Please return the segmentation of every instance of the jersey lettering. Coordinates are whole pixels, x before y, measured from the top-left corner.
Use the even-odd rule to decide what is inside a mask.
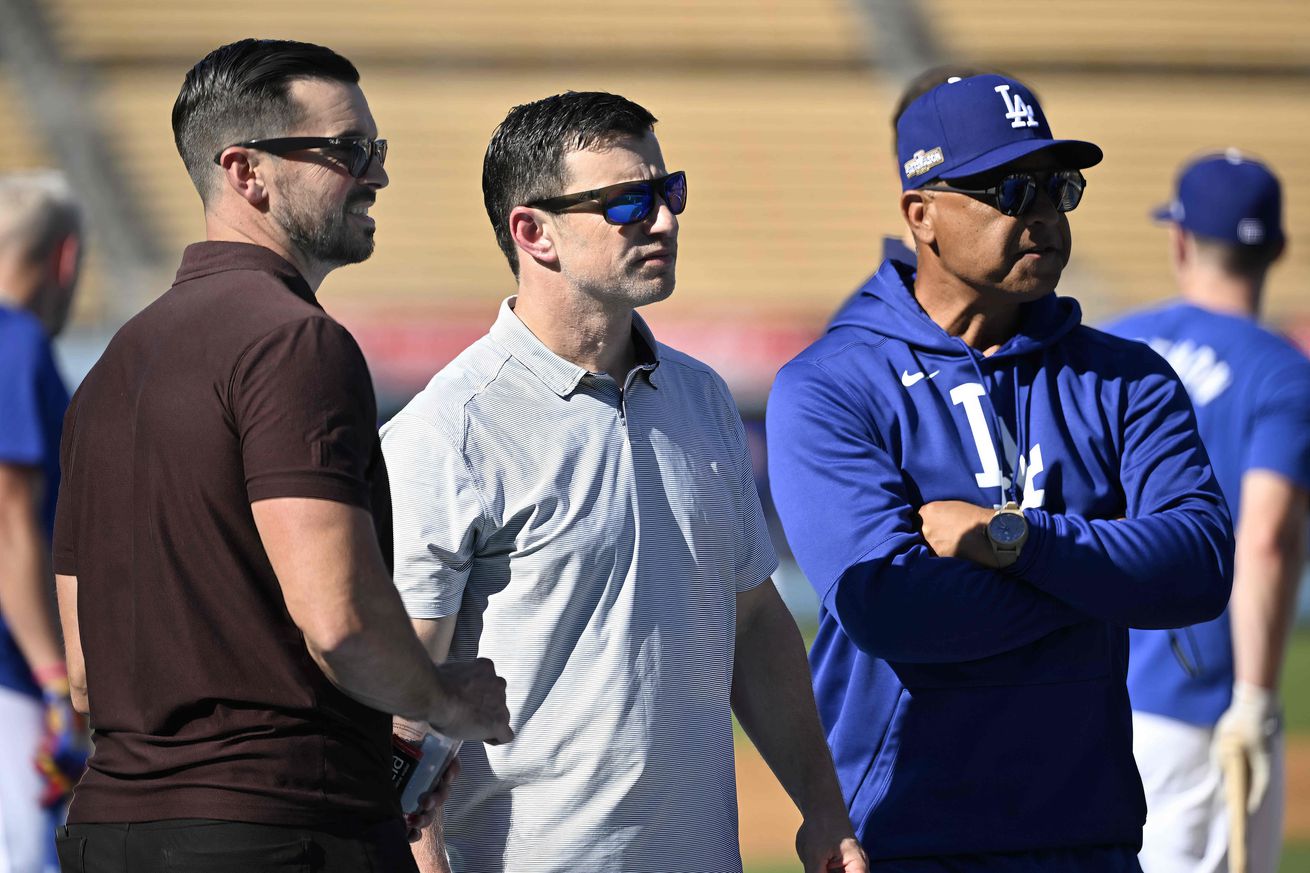
[[[980,383],[964,383],[950,390],[952,404],[963,407],[975,445],[982,471],[974,474],[978,487],[985,490],[1010,487],[1010,479],[1003,474],[981,400],[986,391]],[[1044,504],[1045,489],[1036,487],[1037,477],[1045,472],[1040,444],[1033,445],[1025,456],[1020,454],[1016,442],[1002,421],[1001,439],[1008,457],[1015,458],[1015,465],[1021,485],[1021,508],[1041,508]]]
[[[1196,406],[1206,406],[1226,390],[1232,382],[1232,371],[1228,364],[1219,358],[1213,348],[1204,345],[1198,346],[1191,340],[1172,341],[1164,338],[1156,337],[1149,340],[1149,345],[1167,361],[1178,376]]]
[[[994,444],[989,431],[980,399],[984,393],[984,387],[977,383],[964,383],[950,390],[950,396],[954,404],[963,406],[979,457],[983,472],[976,474],[977,485],[983,489],[996,488],[1009,484],[1004,482]]]

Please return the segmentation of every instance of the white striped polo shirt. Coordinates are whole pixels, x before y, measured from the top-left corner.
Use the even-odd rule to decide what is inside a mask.
[[[635,332],[647,354],[621,386],[608,376],[590,373],[550,352],[517,318],[508,299],[490,331],[450,363],[382,432],[391,483],[395,530],[395,580],[411,616],[430,619],[459,614],[450,658],[490,657],[506,680],[515,741],[499,748],[468,743],[461,754],[462,771],[445,810],[445,835],[456,873],[604,870],[610,873],[740,871],[730,709],[737,594],[765,581],[777,566],[752,476],[742,422],[724,381],[706,365],[656,342],[635,313]]]

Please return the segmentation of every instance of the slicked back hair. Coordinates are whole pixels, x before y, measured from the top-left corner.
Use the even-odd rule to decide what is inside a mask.
[[[303,119],[303,110],[289,95],[290,84],[297,79],[326,79],[354,85],[359,81],[359,72],[348,60],[326,47],[295,41],[246,39],[217,48],[189,70],[172,110],[172,124],[176,146],[203,201],[208,203],[218,175],[213,160],[216,153],[235,142],[283,135]]]
[[[572,152],[604,147],[626,137],[640,138],[651,131],[657,120],[647,109],[618,95],[602,92],[568,92],[514,107],[493,133],[484,158],[482,182],[484,203],[498,243],[516,277],[519,273],[518,253],[509,229],[509,212],[516,206],[569,192],[562,190],[568,181],[564,165],[565,157]]]

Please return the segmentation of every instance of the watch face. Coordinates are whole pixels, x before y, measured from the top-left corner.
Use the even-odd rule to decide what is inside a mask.
[[[1016,545],[1023,537],[1027,529],[1026,519],[1020,514],[1006,512],[996,515],[990,521],[988,527],[989,535],[992,541],[1002,546]]]

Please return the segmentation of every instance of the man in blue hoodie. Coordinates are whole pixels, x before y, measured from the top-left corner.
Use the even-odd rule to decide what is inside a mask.
[[[1151,349],[1080,326],[1078,304],[1053,294],[1071,249],[1067,212],[1079,204],[1085,184],[1080,170],[1100,162],[1101,150],[1090,143],[1055,139],[1031,91],[1013,79],[984,74],[941,85],[910,105],[898,124],[902,214],[915,238],[919,268],[886,261],[844,318],[779,373],[768,409],[771,485],[793,551],[821,598],[820,628],[812,653],[816,694],[856,832],[878,871],[1135,871],[1146,807],[1131,748],[1131,718],[1126,688],[1127,627],[1177,627],[1215,617],[1227,602],[1232,562],[1232,527],[1181,382]]]
[[[1150,811],[1140,860],[1147,873],[1218,873],[1228,867],[1229,813],[1249,814],[1247,848],[1251,873],[1273,873],[1279,865],[1283,806],[1283,742],[1277,689],[1305,554],[1305,537],[1310,491],[1310,363],[1293,345],[1257,324],[1265,276],[1284,249],[1281,186],[1271,169],[1234,150],[1197,158],[1180,175],[1175,200],[1155,215],[1170,224],[1170,252],[1181,299],[1131,314],[1106,328],[1112,333],[1149,342],[1176,369],[1194,404],[1201,434],[1236,523],[1236,554],[1231,608],[1215,620],[1174,631],[1133,630],[1128,684],[1134,713],[1134,744]],[[1226,753],[1236,755],[1237,767],[1251,770],[1245,807],[1229,811],[1219,762]]]

